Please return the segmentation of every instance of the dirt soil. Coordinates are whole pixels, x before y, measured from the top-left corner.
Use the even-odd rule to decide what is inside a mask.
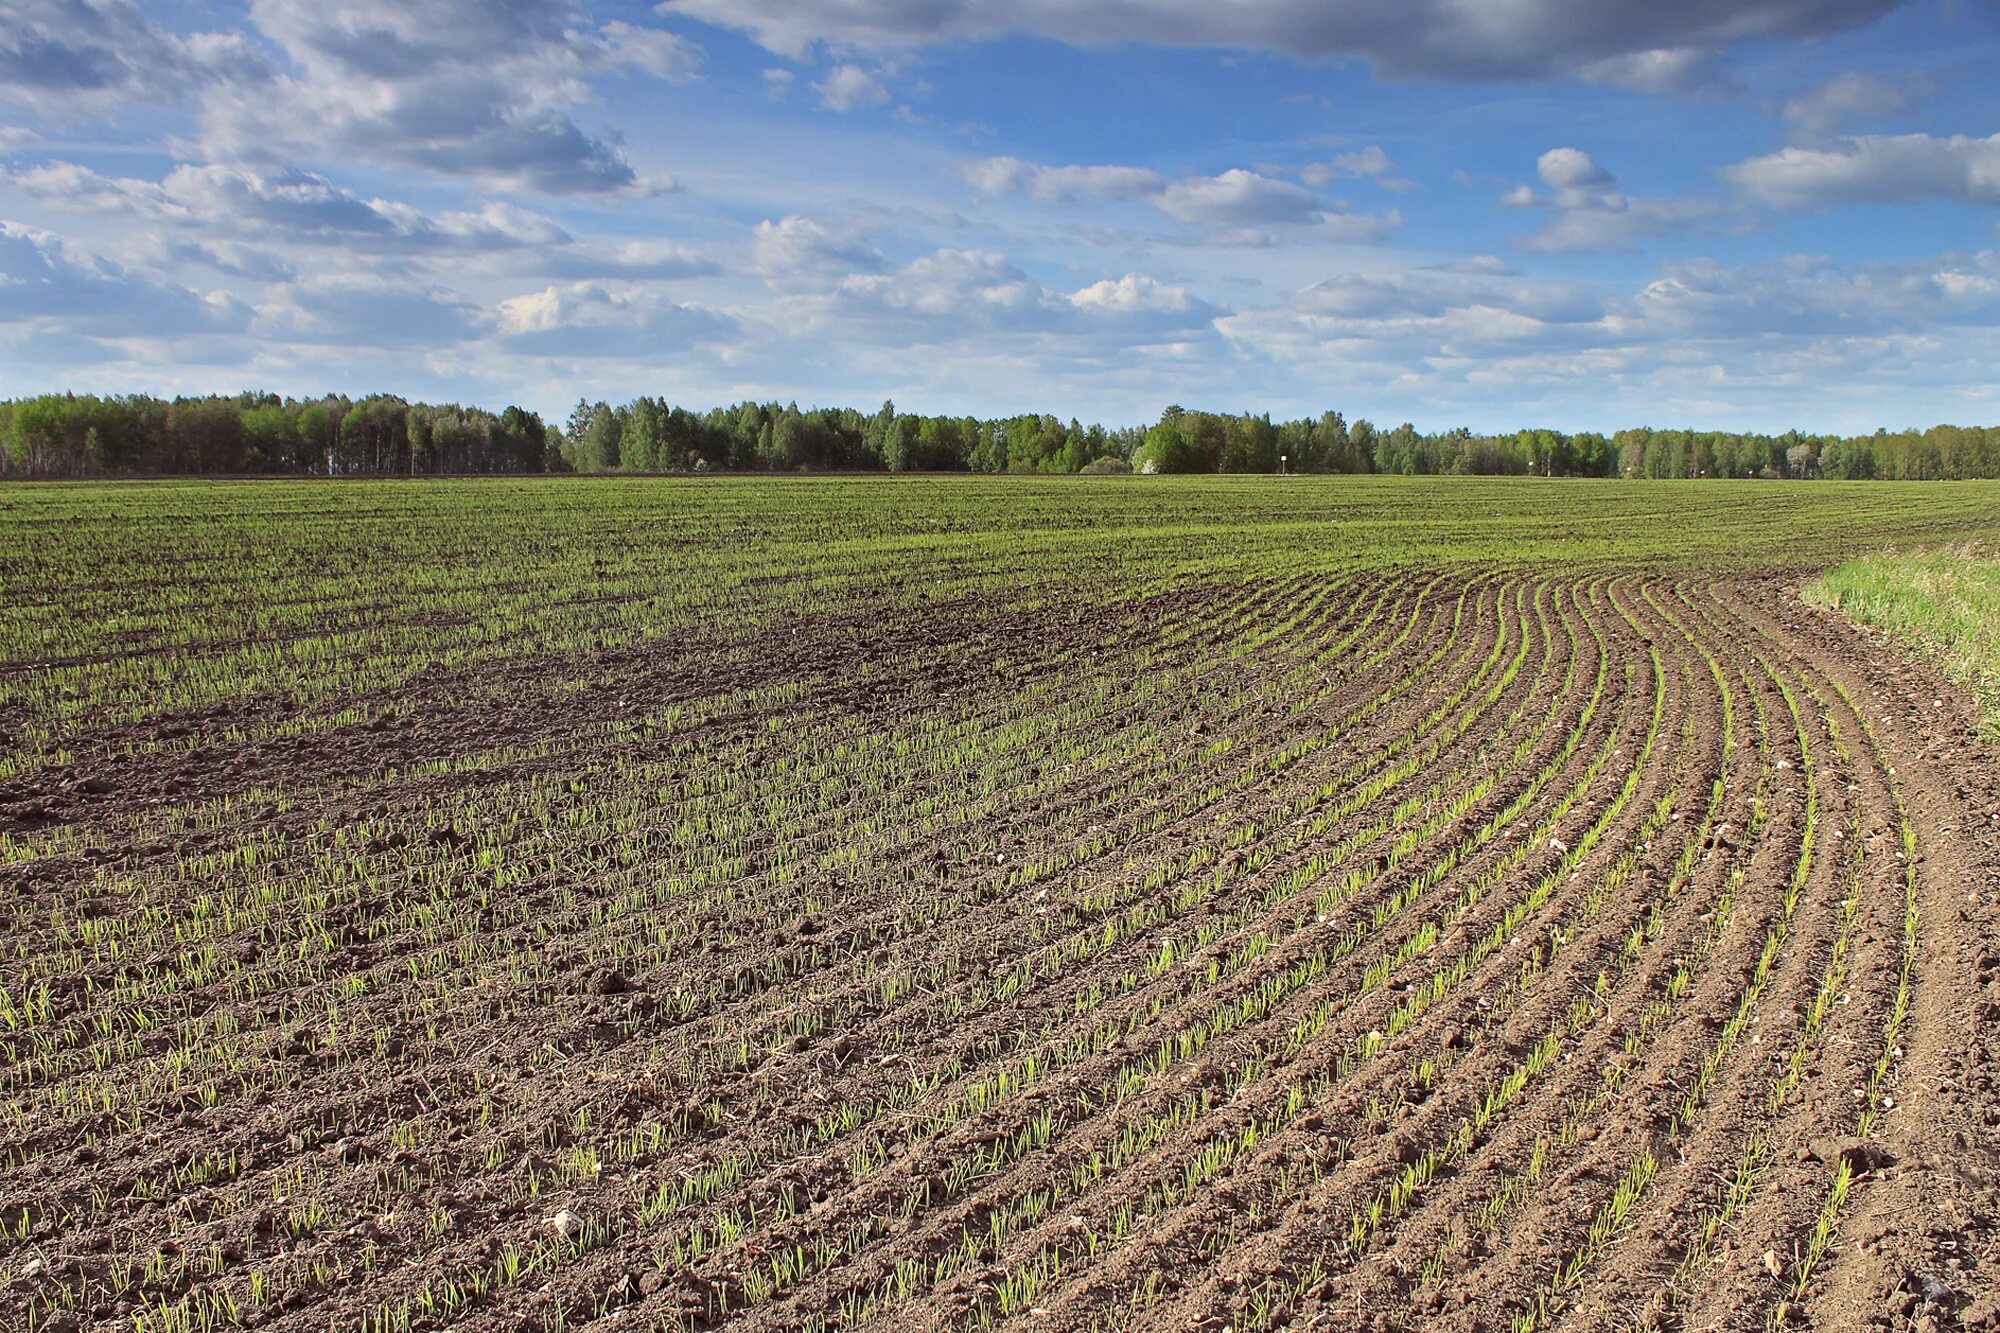
[[[686,643],[430,680],[343,720],[246,705],[74,737],[71,764],[0,785],[0,832],[37,853],[7,867],[0,1131],[0,1328],[735,1329],[1987,1329],[2000,1330],[2000,767],[1967,700],[1891,644],[1801,603],[1797,576],[1727,582],[1395,571],[1335,587],[1283,580],[1102,608],[948,608],[925,622],[800,621],[745,649]]]

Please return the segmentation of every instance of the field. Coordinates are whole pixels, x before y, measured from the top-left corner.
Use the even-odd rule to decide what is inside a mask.
[[[1800,596],[1821,569],[1872,551],[2000,541],[2000,484],[1676,483],[1361,479],[720,479],[103,485],[0,487],[0,1329],[414,1329],[1535,1329],[1998,1328],[2000,772],[1973,705],[1924,664]]]

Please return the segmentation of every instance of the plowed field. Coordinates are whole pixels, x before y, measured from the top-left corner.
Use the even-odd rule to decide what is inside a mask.
[[[1692,1329],[1999,1327],[2000,776],[1969,704],[1888,646],[1798,599],[1810,571],[1870,545],[1950,541],[2000,530],[2000,488],[1950,485],[777,481],[60,487],[0,491],[0,1327],[487,1329]]]

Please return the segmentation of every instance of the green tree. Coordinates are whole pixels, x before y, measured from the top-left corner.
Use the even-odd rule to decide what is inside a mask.
[[[582,438],[580,452],[580,471],[605,472],[616,470],[620,464],[624,424],[620,417],[608,404],[601,402],[593,406]]]
[[[619,442],[619,467],[626,472],[648,473],[660,470],[662,449],[662,409],[657,400],[642,397],[633,401],[625,412],[624,423]]]
[[[303,413],[295,414],[282,405],[269,404],[242,413],[247,463],[253,470],[265,472],[291,472],[301,470],[310,463],[301,429]]]
[[[1349,427],[1350,454],[1362,462],[1357,471],[1381,471],[1376,433],[1372,422],[1364,418],[1358,418]]]
[[[1198,446],[1173,420],[1163,420],[1148,431],[1140,448],[1133,460],[1135,470],[1148,473],[1188,473],[1202,471],[1205,460]]]

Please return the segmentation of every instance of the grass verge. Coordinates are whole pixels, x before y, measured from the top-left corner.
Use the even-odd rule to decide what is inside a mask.
[[[1900,636],[1940,663],[1951,678],[1971,691],[1984,714],[1984,732],[1990,739],[2000,739],[2000,548],[1970,545],[1925,552],[1868,554],[1839,564],[1806,589],[1807,601],[1837,609],[1857,620]]]

